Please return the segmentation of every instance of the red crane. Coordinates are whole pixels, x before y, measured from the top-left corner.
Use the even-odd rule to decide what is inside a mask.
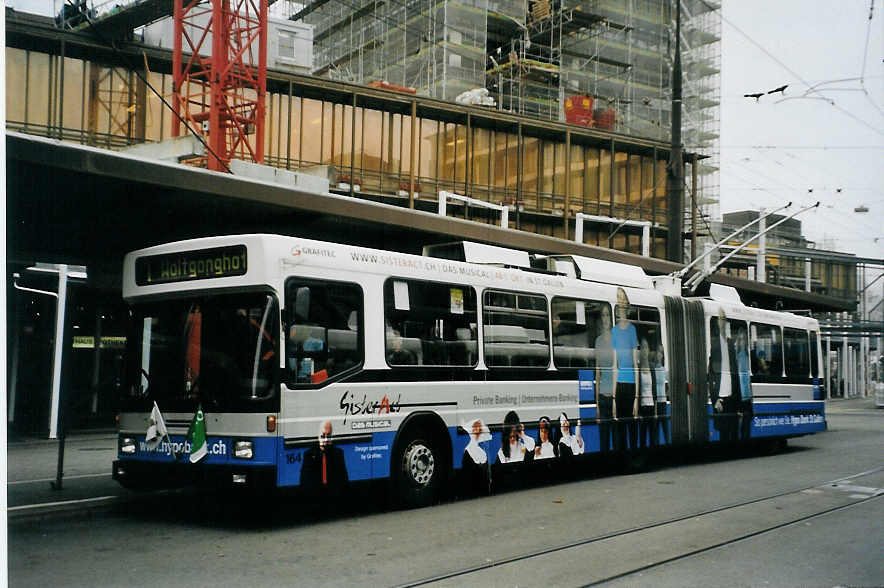
[[[204,137],[209,148],[207,166],[209,170],[225,171],[232,157],[263,163],[267,49],[267,0],[174,0],[173,93],[174,106],[179,116]],[[175,117],[172,128],[173,137],[181,134],[181,120]]]

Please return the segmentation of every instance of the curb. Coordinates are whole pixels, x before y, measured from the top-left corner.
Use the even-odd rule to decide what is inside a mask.
[[[109,512],[128,501],[126,497],[116,496],[99,497],[79,500],[50,503],[41,503],[11,508],[7,509],[7,525],[66,520],[90,519],[96,514]]]

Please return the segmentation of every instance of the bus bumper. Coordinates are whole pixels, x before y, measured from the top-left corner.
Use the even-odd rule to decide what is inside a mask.
[[[225,464],[192,464],[188,461],[167,463],[154,461],[146,462],[127,459],[113,461],[112,477],[124,487],[132,489],[152,489],[175,488],[187,486],[199,486],[215,488],[271,488],[276,487],[277,474],[275,465],[257,466],[229,465]]]

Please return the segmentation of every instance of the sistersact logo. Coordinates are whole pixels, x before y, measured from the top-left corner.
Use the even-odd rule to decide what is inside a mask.
[[[343,424],[346,424],[349,417],[363,415],[376,415],[397,413],[401,411],[401,394],[396,397],[395,401],[390,399],[385,393],[382,398],[371,400],[364,394],[362,399],[359,399],[349,391],[346,391],[341,398],[340,403],[340,408],[344,415]]]

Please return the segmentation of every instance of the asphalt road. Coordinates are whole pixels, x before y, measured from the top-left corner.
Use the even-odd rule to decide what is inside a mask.
[[[363,489],[328,509],[292,496],[269,498],[208,496],[189,491],[150,495],[137,499],[126,493],[113,506],[86,517],[9,518],[9,586],[175,586],[310,585],[579,586],[598,582],[620,586],[817,586],[884,585],[884,413],[868,404],[847,403],[830,408],[828,433],[790,441],[788,450],[774,455],[745,454],[670,460],[643,473],[626,475],[591,470],[577,480],[553,482],[543,479],[487,497],[456,500],[422,510],[390,511],[380,497]]]

